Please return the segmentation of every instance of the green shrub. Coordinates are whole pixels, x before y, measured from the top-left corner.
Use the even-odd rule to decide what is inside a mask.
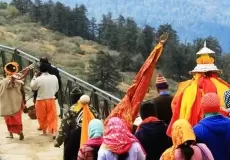
[[[9,11],[10,16],[14,18],[20,15],[20,13],[16,7],[9,5],[7,8],[8,13]]]
[[[79,47],[80,47],[80,44],[78,43],[78,39],[75,37],[71,38],[69,38],[68,41],[72,43],[73,43]]]
[[[10,23],[12,24],[16,24],[27,23],[31,22],[31,20],[29,16],[18,16],[18,17],[11,20]]]
[[[7,24],[7,20],[2,16],[0,16],[0,25],[4,25]]]
[[[0,15],[4,17],[5,17],[5,18],[10,16],[9,12],[6,10],[0,9]]]
[[[82,50],[75,44],[65,40],[64,38],[63,40],[57,41],[53,41],[55,42],[51,43],[57,47],[57,51],[60,53],[64,53],[77,54],[75,53],[81,54],[82,52]]]
[[[8,4],[5,2],[0,2],[0,9],[7,9]]]

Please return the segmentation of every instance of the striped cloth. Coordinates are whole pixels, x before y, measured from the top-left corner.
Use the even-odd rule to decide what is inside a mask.
[[[158,75],[156,79],[156,84],[167,83],[167,80],[166,79],[163,75],[159,74]]]
[[[226,107],[226,108],[230,108],[230,90],[229,90],[225,92],[224,95],[224,99]]]

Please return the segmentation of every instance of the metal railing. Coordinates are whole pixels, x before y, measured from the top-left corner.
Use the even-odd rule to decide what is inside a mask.
[[[103,118],[106,118],[110,112],[113,107],[118,103],[119,103],[120,99],[94,86],[68,73],[63,70],[58,68],[62,81],[62,86],[59,91],[58,96],[59,94],[58,99],[61,109],[61,115],[63,115],[63,111],[67,106],[67,108],[71,106],[70,93],[72,89],[76,87],[80,89],[82,92],[91,96],[91,105],[93,105],[99,112]],[[9,47],[2,45],[0,45],[0,54],[2,61],[1,63],[2,69],[1,71],[4,76],[5,74],[3,68],[6,64],[6,63],[11,61],[15,61],[20,64],[18,65],[20,66],[20,70],[30,64],[34,63],[39,62],[39,59],[19,49]],[[32,70],[31,69],[29,77],[28,75],[25,81],[27,85],[31,78],[32,80],[34,74],[34,70]]]

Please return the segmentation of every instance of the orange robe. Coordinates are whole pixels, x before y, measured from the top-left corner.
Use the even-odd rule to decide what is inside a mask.
[[[44,100],[37,100],[35,106],[36,110],[36,114],[40,127],[43,131],[49,131],[49,133],[53,134],[57,132],[57,115],[56,108],[55,99],[48,99]]]

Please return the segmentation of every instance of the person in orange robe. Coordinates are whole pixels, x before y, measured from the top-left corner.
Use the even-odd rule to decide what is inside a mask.
[[[54,138],[57,131],[57,116],[55,100],[55,95],[59,89],[58,79],[55,75],[51,75],[48,73],[49,67],[46,63],[40,63],[39,69],[41,73],[36,73],[30,84],[31,87],[35,92],[37,89],[38,93],[35,105],[37,119],[40,126],[43,132],[42,136],[43,135],[47,135],[47,130],[51,134],[52,134]]]
[[[24,139],[22,122],[22,118],[21,116],[25,100],[25,96],[23,88],[23,81],[19,80],[14,80],[13,85],[12,84],[8,85],[12,75],[18,72],[18,67],[19,65],[15,62],[9,62],[4,68],[4,70],[7,75],[0,83],[0,115],[4,117],[7,128],[9,132],[9,136],[5,138],[13,138],[13,134],[18,134],[19,136],[19,140],[23,140]]]

